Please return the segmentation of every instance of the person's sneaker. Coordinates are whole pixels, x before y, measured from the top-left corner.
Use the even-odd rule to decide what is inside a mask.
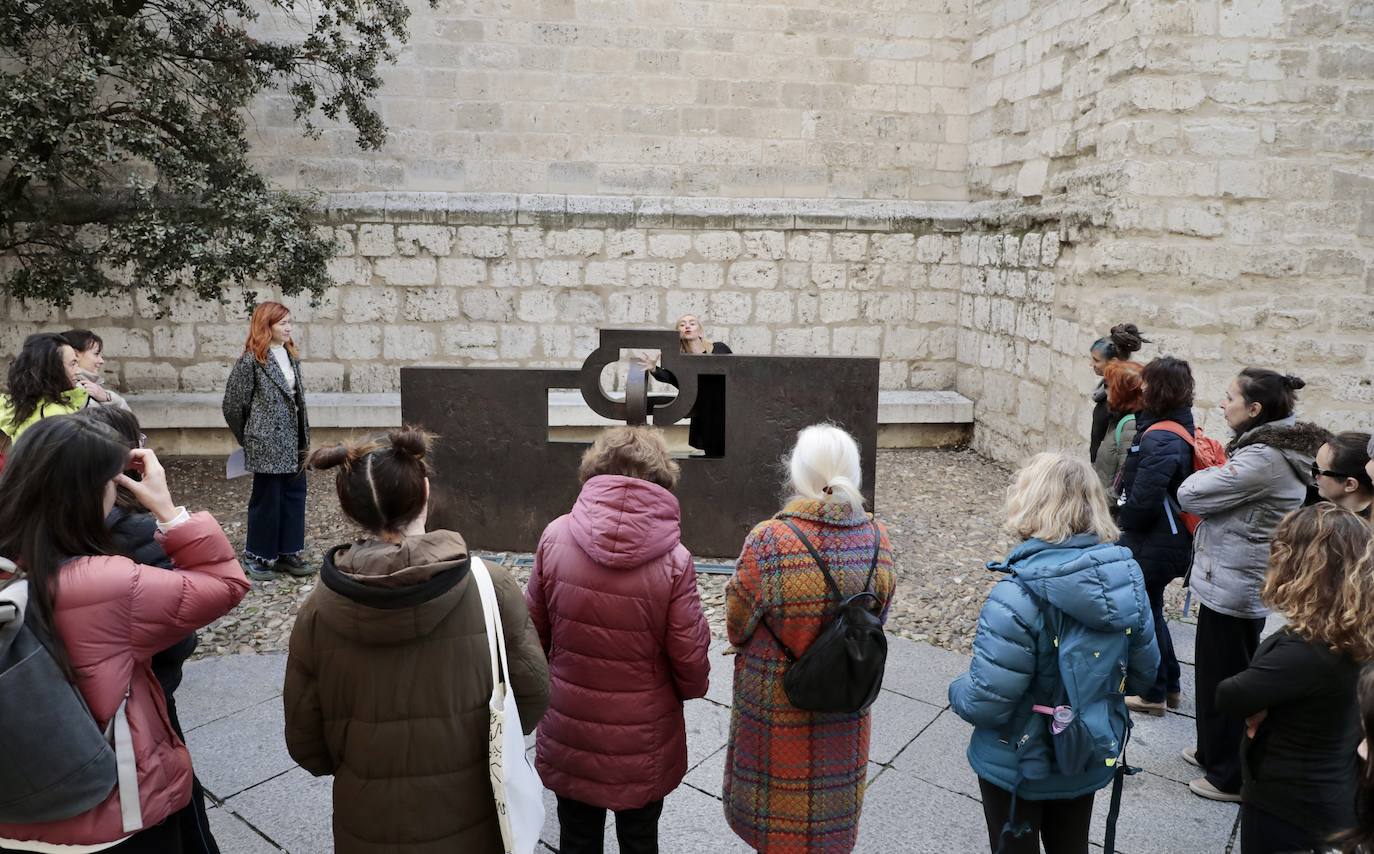
[[[1190,781],[1188,785],[1191,791],[1198,796],[1215,801],[1231,803],[1241,803],[1242,797],[1240,793],[1230,793],[1219,790],[1204,777]]]
[[[1181,754],[1183,760],[1187,763],[1195,767],[1202,768],[1201,762],[1197,759],[1197,747],[1191,747],[1183,750]]]
[[[277,576],[273,567],[245,553],[240,562],[249,578],[256,581],[271,581]]]
[[[295,577],[307,577],[313,575],[317,571],[315,567],[306,564],[301,555],[280,555],[277,561],[277,567]]]
[[[1158,717],[1164,717],[1166,708],[1164,701],[1154,702],[1148,701],[1139,696],[1132,695],[1127,697],[1125,702],[1129,710]]]

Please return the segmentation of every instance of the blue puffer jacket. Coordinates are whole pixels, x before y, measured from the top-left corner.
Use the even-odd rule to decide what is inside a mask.
[[[1141,572],[1127,548],[1100,543],[1094,535],[1084,534],[1056,544],[1033,539],[1024,542],[1001,564],[988,564],[989,569],[1014,574],[1021,582],[1006,578],[993,587],[979,617],[970,670],[949,685],[949,701],[956,714],[976,727],[966,755],[976,775],[1008,791],[1017,783],[1021,763],[1044,763],[1048,754],[1047,734],[1022,743],[1020,753],[1012,744],[1020,733],[1047,731],[1033,725],[1033,702],[1052,704],[1060,682],[1053,647],[1042,635],[1048,630],[1038,603],[1021,584],[1085,627],[1129,633],[1126,694],[1139,694],[1154,683],[1159,661],[1153,622]],[[1105,767],[1075,777],[1052,772],[1046,777],[1021,782],[1018,795],[1031,800],[1071,799],[1099,790],[1111,782],[1113,768]]]

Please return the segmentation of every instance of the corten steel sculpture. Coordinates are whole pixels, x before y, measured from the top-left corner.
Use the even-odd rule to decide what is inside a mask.
[[[407,367],[401,370],[402,413],[405,423],[417,424],[439,435],[432,454],[434,503],[429,526],[459,530],[476,548],[532,552],[546,524],[570,509],[580,490],[576,471],[587,444],[549,440],[548,390],[578,386],[588,406],[603,417],[628,423],[666,426],[688,417],[702,381],[724,384],[725,453],[721,458],[689,457],[681,459],[682,476],[676,492],[682,507],[683,542],[696,556],[736,556],[751,526],[779,510],[785,474],[781,463],[802,427],[828,421],[848,430],[860,443],[864,494],[872,507],[878,408],[878,360],[856,358],[746,356],[693,356],[680,353],[675,331],[601,330],[600,347],[588,356],[581,369]],[[624,402],[607,398],[599,381],[604,366],[617,362],[626,350],[661,350],[660,364],[677,375],[678,396],[655,407],[642,367],[632,367]]]

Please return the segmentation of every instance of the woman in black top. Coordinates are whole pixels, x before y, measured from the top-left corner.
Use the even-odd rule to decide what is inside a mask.
[[[725,421],[725,398],[724,377],[719,375],[699,375],[697,398],[691,411],[688,443],[691,447],[701,450],[707,457],[720,457],[724,455]],[[717,355],[732,354],[731,349],[725,343],[708,341],[696,315],[686,314],[677,321],[681,352],[690,355]],[[653,357],[648,357],[641,362],[655,380],[677,387],[679,381],[671,371],[657,366]]]
[[[1093,371],[1099,378],[1103,377],[1106,364],[1118,360],[1130,360],[1131,354],[1141,349],[1144,343],[1149,343],[1134,324],[1119,324],[1112,328],[1108,336],[1097,339],[1090,348],[1090,355]],[[1101,380],[1093,394],[1094,407],[1089,450],[1090,461],[1096,462],[1098,450],[1108,432],[1110,419],[1105,380]]]
[[[1359,773],[1356,750],[1362,738],[1356,692],[1361,666],[1374,658],[1374,572],[1369,560],[1370,528],[1362,519],[1335,504],[1325,503],[1296,510],[1283,519],[1274,535],[1269,568],[1262,593],[1265,603],[1286,616],[1288,624],[1261,643],[1249,668],[1219,684],[1215,702],[1222,713],[1247,719],[1247,740],[1242,750],[1244,780],[1241,826],[1243,854],[1314,851],[1328,846],[1332,837],[1355,826],[1354,809]]]

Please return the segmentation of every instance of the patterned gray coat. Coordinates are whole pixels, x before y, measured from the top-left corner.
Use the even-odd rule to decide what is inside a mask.
[[[251,353],[245,352],[233,367],[227,382],[222,409],[226,423],[245,453],[246,468],[253,473],[287,474],[300,472],[303,462],[303,453],[309,446],[309,426],[299,361],[291,357],[290,362],[296,378],[294,389],[290,387],[276,360],[269,356],[265,364],[259,363]]]

